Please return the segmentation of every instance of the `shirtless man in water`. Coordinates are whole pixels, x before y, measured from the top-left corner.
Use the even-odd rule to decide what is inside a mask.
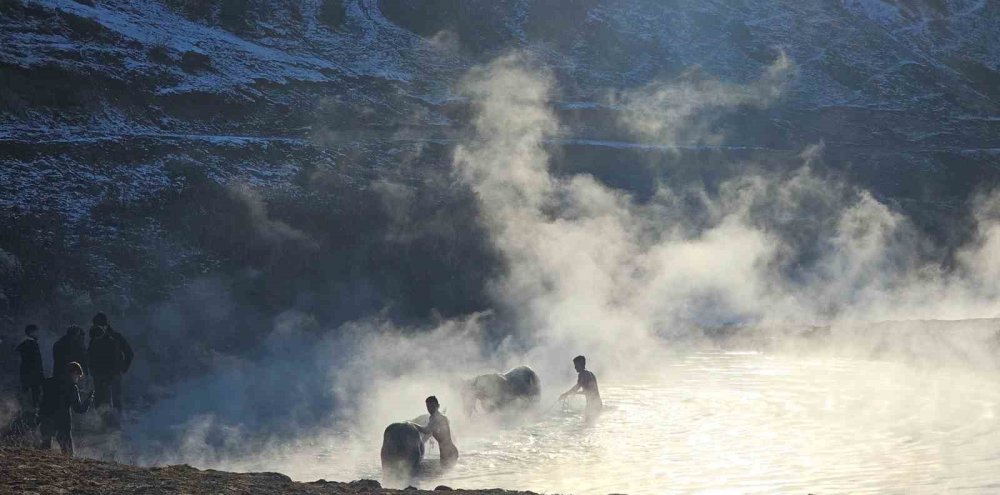
[[[586,422],[593,422],[600,414],[603,408],[603,404],[601,399],[597,381],[595,375],[590,371],[586,369],[586,358],[581,355],[573,359],[574,366],[578,374],[578,380],[576,385],[566,392],[560,395],[560,400],[564,400],[569,396],[575,394],[581,394],[585,396],[586,400],[586,406],[584,418]]]
[[[440,406],[438,399],[434,396],[430,396],[425,401],[427,410],[429,414],[428,426],[415,425],[419,432],[423,434],[430,434],[439,444],[441,467],[448,468],[454,465],[458,458],[458,450],[451,438],[450,427],[447,417],[439,412]]]

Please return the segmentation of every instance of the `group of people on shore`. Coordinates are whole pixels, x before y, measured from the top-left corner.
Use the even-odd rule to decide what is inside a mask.
[[[134,358],[133,350],[124,336],[112,327],[106,313],[97,313],[92,320],[88,344],[83,327],[70,325],[63,336],[52,345],[52,376],[45,378],[38,326],[32,323],[25,327],[25,339],[15,349],[21,358],[20,373],[21,388],[34,411],[42,439],[40,448],[51,449],[51,439],[55,437],[63,453],[72,455],[74,450],[72,435],[72,411],[81,414],[87,412],[92,404],[95,408],[110,405],[112,414],[103,416],[106,424],[116,422],[122,411],[122,375],[128,371]],[[85,399],[81,399],[80,388],[89,384],[90,391]]]

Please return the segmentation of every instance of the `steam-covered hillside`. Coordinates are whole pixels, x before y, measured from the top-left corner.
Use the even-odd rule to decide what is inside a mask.
[[[547,141],[558,173],[587,172],[644,200],[659,180],[712,185],[754,166],[777,169],[796,167],[808,145],[825,144],[819,168],[872,191],[875,197],[911,218],[935,243],[926,250],[948,265],[952,248],[969,238],[969,199],[1000,178],[1000,8],[993,2],[948,0],[754,1],[382,1],[6,0],[0,4],[0,260],[3,312],[11,323],[35,317],[55,329],[103,308],[143,326],[185,328],[192,338],[212,329],[200,352],[250,353],[279,315],[291,310],[306,312],[320,329],[381,311],[397,320],[466,314],[489,308],[489,282],[504,265],[486,238],[472,190],[455,181],[450,165],[452,143],[466,135],[471,109],[453,88],[469,68],[516,49],[530,54],[533,64],[553,70],[557,91],[554,105],[563,127]],[[742,104],[695,135],[637,137],[617,125],[625,106],[614,95],[660,81],[716,81],[749,85],[785,54],[791,73],[782,93],[769,105]],[[158,354],[155,342],[142,340],[146,356]]]

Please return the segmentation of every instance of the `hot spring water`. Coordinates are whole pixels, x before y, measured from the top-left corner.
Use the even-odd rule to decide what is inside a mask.
[[[693,354],[668,364],[656,378],[634,383],[601,382],[607,410],[597,425],[587,428],[581,422],[582,400],[553,408],[532,421],[475,431],[453,412],[453,430],[462,455],[458,465],[448,473],[436,472],[437,447],[430,442],[424,473],[413,483],[429,489],[442,484],[457,488],[501,488],[566,493],[919,493],[994,492],[1000,489],[1000,388],[994,374],[967,370],[920,369],[901,363],[830,358],[797,358],[756,353],[708,352]],[[355,443],[335,436],[319,445],[311,462],[280,462],[269,466],[301,480],[379,478],[378,437]],[[545,396],[555,396],[562,387],[550,383]]]

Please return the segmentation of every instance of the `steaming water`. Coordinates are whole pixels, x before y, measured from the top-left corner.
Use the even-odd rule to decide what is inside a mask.
[[[587,428],[580,420],[581,402],[555,408],[530,421],[479,431],[452,419],[462,458],[450,473],[434,473],[433,465],[415,484],[431,488],[439,484],[465,488],[498,487],[562,493],[914,493],[995,492],[1000,489],[1000,427],[997,416],[1000,394],[995,375],[964,370],[921,369],[900,363],[823,358],[791,358],[752,353],[709,352],[691,355],[665,365],[665,371],[654,379],[633,383],[601,383],[608,409],[597,425]],[[287,472],[300,479],[379,478],[378,440],[344,450],[337,438],[331,440],[331,447],[316,456],[316,464],[289,466]],[[437,446],[430,446],[427,459],[437,459]]]

